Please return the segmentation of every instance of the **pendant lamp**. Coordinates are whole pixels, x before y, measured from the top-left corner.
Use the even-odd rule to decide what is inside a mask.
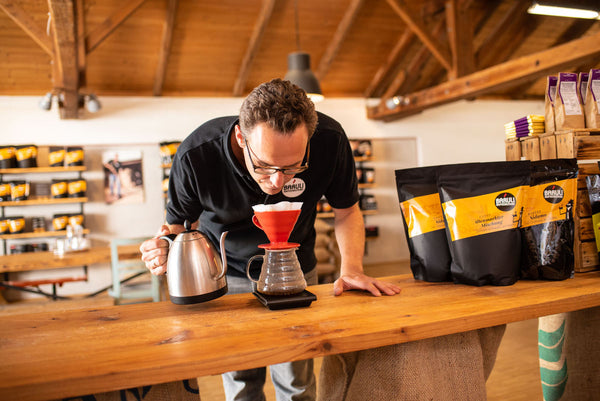
[[[324,99],[318,80],[310,68],[310,55],[307,53],[300,50],[298,14],[297,0],[295,0],[295,29],[296,35],[297,51],[288,54],[288,71],[283,79],[287,80],[303,89],[311,100],[316,103]]]

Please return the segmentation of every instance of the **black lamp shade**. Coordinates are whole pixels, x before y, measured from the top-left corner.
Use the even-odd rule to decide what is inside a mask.
[[[308,95],[322,95],[320,85],[316,77],[310,69],[310,56],[308,53],[300,52],[295,52],[288,54],[288,70],[284,79],[287,80],[305,90]]]

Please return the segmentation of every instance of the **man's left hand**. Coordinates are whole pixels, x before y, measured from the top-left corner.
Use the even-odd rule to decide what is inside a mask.
[[[383,294],[392,296],[401,292],[401,288],[391,283],[378,280],[361,273],[354,273],[352,274],[345,274],[339,277],[334,283],[334,295],[338,296],[344,291],[356,289],[368,291],[375,296],[380,296]]]

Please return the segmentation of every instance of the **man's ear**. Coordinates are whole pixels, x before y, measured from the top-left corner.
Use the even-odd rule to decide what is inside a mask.
[[[234,130],[234,131],[236,142],[240,148],[244,148],[245,146],[244,137],[239,125],[235,125]]]

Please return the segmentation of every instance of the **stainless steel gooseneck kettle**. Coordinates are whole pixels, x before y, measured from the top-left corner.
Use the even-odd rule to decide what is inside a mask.
[[[220,256],[211,242],[204,234],[197,230],[191,230],[191,223],[186,220],[184,224],[185,231],[177,235],[172,234],[160,237],[168,241],[170,247],[167,264],[167,276],[169,293],[171,301],[176,304],[193,304],[211,300],[226,294],[228,289],[225,274],[227,270],[227,263],[224,243],[227,232],[223,232],[220,238]]]

